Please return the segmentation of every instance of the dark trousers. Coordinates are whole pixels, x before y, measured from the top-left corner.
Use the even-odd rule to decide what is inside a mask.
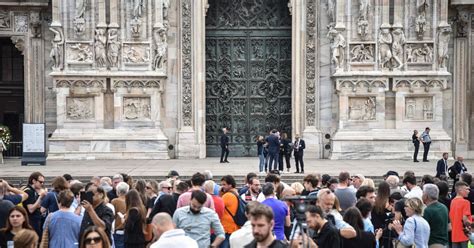
[[[290,160],[291,154],[289,153],[285,153],[286,168],[288,169],[291,168]]]
[[[224,146],[221,146],[221,153],[220,162],[228,161],[227,160],[228,157],[229,151],[228,147]],[[225,155],[225,159],[224,157]]]
[[[414,143],[414,147],[415,147],[413,159],[415,161],[417,161],[417,158],[419,150],[419,143]]]
[[[278,169],[279,153],[269,153],[269,170],[276,170]]]
[[[294,153],[295,161],[296,171],[299,172],[300,172],[299,164],[300,166],[301,164],[301,172],[304,172],[304,167],[303,156],[303,152],[296,152]]]
[[[431,142],[427,142],[423,143],[424,150],[423,157],[423,161],[429,160],[427,159],[428,155],[428,154],[430,147]]]

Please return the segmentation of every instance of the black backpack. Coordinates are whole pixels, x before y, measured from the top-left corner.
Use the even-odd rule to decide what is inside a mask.
[[[228,192],[234,195],[238,200],[238,207],[235,215],[232,215],[232,214],[228,209],[226,206],[225,209],[228,213],[230,215],[231,215],[234,221],[234,223],[240,227],[242,227],[245,223],[247,220],[247,218],[245,214],[245,208],[247,203],[243,200],[238,195],[233,192]]]

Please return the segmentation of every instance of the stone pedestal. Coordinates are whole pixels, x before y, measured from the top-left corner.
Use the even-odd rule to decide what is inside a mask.
[[[352,131],[348,130],[338,131],[332,139],[332,151],[330,159],[413,159],[414,147],[411,138],[413,130],[409,129],[373,129],[369,131]],[[430,135],[433,140],[430,149],[428,159],[438,159],[442,157],[442,153],[451,151],[451,139],[443,129],[432,129]],[[421,160],[423,153],[423,146],[420,144],[418,159]]]

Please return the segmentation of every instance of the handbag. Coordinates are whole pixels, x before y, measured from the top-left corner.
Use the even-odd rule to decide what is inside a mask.
[[[40,242],[39,248],[49,248],[49,225],[51,221],[51,218],[52,214],[49,214],[47,220],[46,219],[46,224],[42,234],[41,244]]]

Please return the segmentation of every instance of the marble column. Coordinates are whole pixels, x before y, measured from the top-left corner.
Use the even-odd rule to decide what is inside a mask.
[[[336,17],[336,24],[335,28],[339,31],[345,30],[346,27],[344,23],[344,17],[346,13],[346,0],[337,0],[336,11],[337,12]]]
[[[61,10],[62,3],[61,5],[62,0],[53,0],[52,3],[52,21],[51,26],[54,27],[60,27],[61,25],[61,18],[62,8]]]
[[[44,54],[44,47],[42,38],[30,38],[30,46],[28,50],[29,54],[28,65],[30,69],[29,73],[28,84],[29,85],[28,90],[31,91],[27,93],[26,96],[30,97],[31,101],[30,102],[31,106],[28,106],[27,112],[29,117],[31,118],[30,123],[44,123],[45,119],[45,102],[44,93],[45,89],[44,84],[44,72],[43,68]],[[26,114],[25,115],[25,122],[27,121]]]
[[[98,20],[97,27],[105,27],[107,26],[106,21],[106,7],[105,0],[99,0],[97,1],[98,11]]]
[[[110,20],[109,27],[112,28],[118,28],[119,26],[118,19],[119,15],[118,2],[120,0],[110,0]]]
[[[381,28],[390,28],[391,26],[389,22],[390,12],[390,0],[381,0],[382,7],[381,5],[382,13],[382,21]]]

